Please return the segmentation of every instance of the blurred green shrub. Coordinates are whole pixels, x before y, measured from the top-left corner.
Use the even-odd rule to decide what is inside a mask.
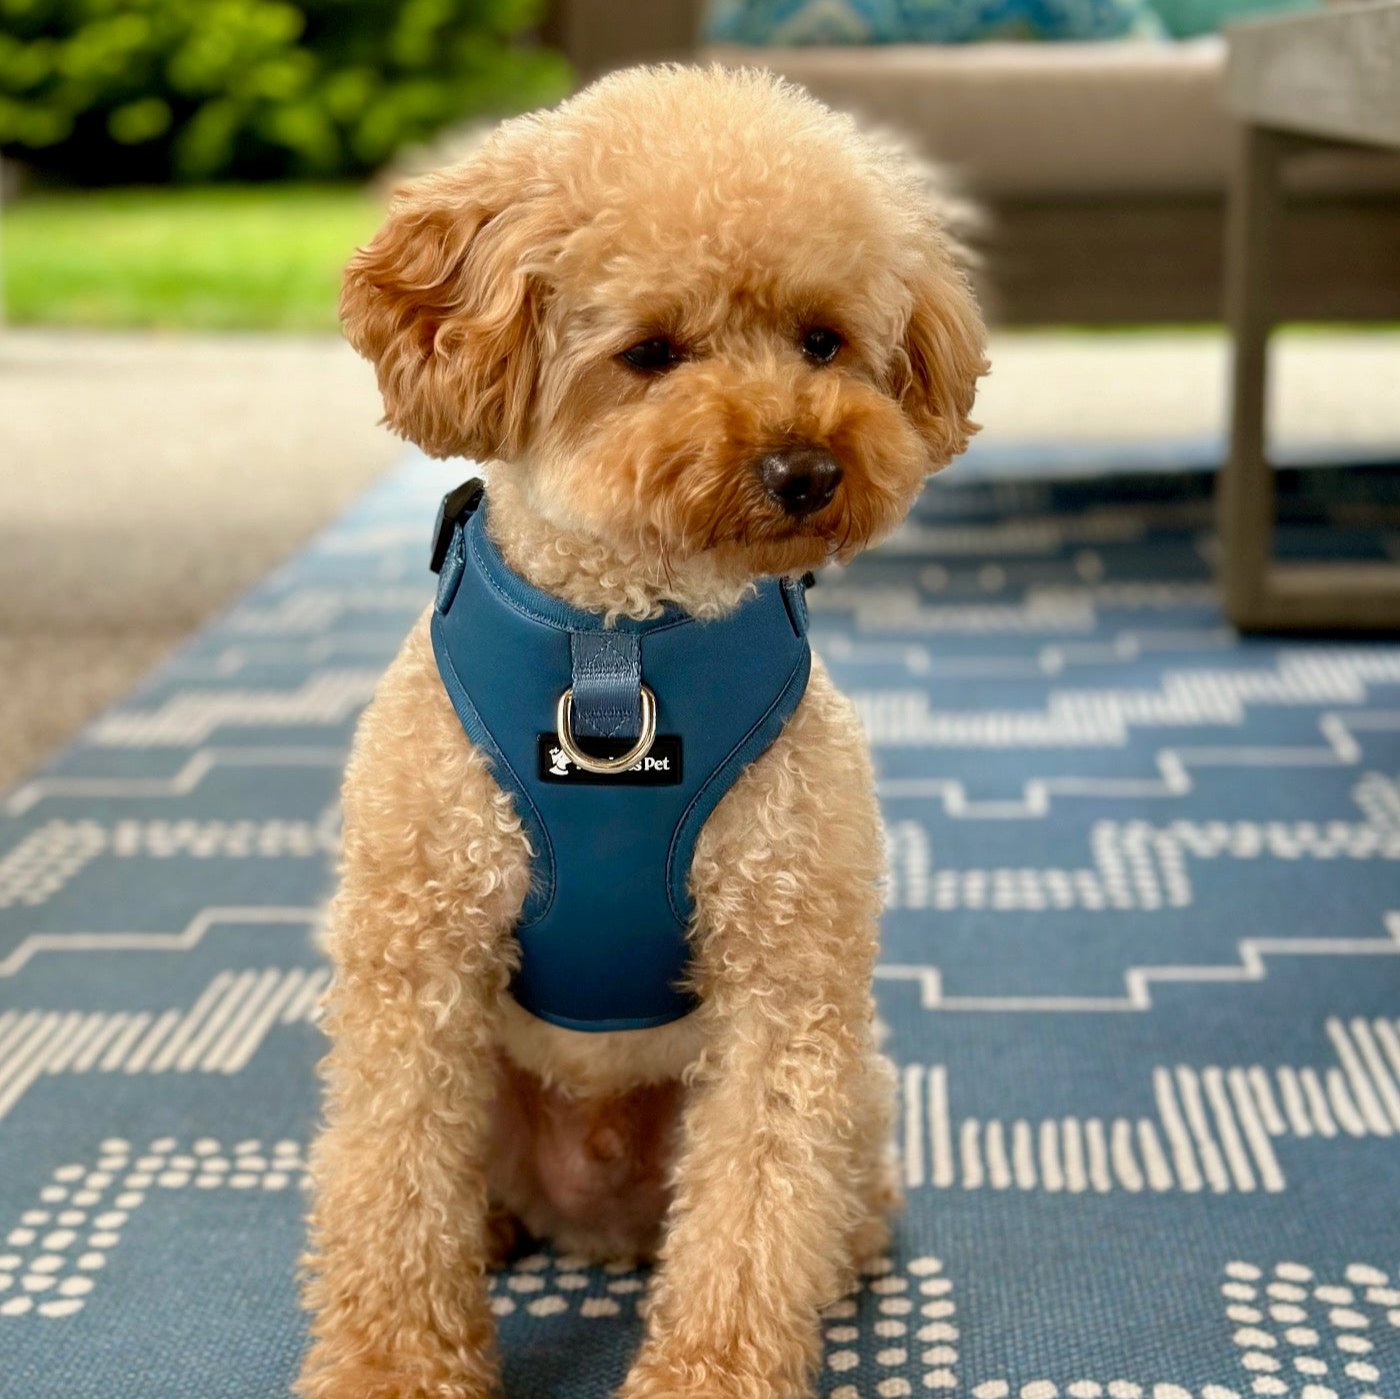
[[[49,174],[89,184],[182,180],[324,177],[377,168],[404,145],[425,139],[449,123],[482,114],[519,110],[560,96],[567,82],[560,56],[513,42],[537,20],[543,0],[105,0],[0,0],[0,151]]]

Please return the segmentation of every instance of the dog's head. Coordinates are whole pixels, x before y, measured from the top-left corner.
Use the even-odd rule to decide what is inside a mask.
[[[351,343],[376,364],[389,423],[432,455],[494,459],[519,476],[531,506],[555,524],[676,565],[703,552],[730,572],[793,573],[855,552],[900,522],[926,478],[967,446],[976,380],[985,370],[982,324],[964,275],[914,170],[804,93],[761,72],[664,68],[631,70],[605,79],[555,110],[504,123],[465,164],[410,183],[397,197],[384,228],[348,267],[341,312]]]

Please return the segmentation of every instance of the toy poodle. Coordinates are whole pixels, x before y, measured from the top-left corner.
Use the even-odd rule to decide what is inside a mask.
[[[336,974],[326,1000],[325,1125],[312,1153],[313,1201],[305,1294],[313,1337],[297,1389],[307,1399],[480,1399],[499,1385],[487,1270],[523,1235],[593,1258],[652,1258],[642,1346],[618,1392],[627,1398],[806,1396],[820,1352],[819,1314],[885,1246],[898,1188],[892,1157],[893,1070],[876,1046],[872,996],[885,853],[870,760],[856,715],[807,646],[802,575],[878,542],[904,518],[926,478],[967,446],[976,381],[985,371],[983,326],[955,244],[910,163],[795,87],[762,72],[662,67],[615,73],[555,109],[505,122],[464,164],[410,182],[347,270],[341,312],[350,342],[375,365],[390,425],[429,454],[485,462],[488,480],[445,501],[434,551],[439,596],[403,645],[360,723],[345,781],[342,871],[326,934]]]

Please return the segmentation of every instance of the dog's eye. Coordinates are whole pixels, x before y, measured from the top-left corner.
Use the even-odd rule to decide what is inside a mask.
[[[681,360],[682,354],[678,346],[667,337],[652,337],[638,343],[623,351],[620,357],[634,369],[651,373],[662,372],[671,368]]]
[[[841,348],[843,341],[839,333],[827,327],[812,327],[805,331],[802,338],[803,353],[814,362],[825,364],[833,360]]]

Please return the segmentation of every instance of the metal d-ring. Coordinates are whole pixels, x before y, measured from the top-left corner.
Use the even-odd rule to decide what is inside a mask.
[[[580,750],[575,743],[571,727],[572,688],[566,689],[558,700],[556,712],[556,726],[559,745],[566,757],[580,769],[596,774],[612,775],[626,771],[646,757],[653,745],[656,735],[656,708],[653,694],[646,685],[640,685],[641,729],[637,742],[627,753],[613,758],[592,757]]]

